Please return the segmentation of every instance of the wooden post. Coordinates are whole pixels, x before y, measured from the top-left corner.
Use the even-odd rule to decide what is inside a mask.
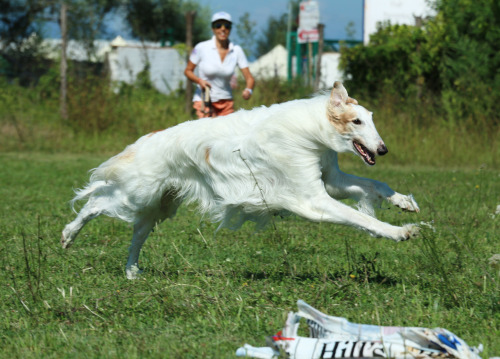
[[[186,25],[186,64],[189,59],[193,46],[193,38],[192,36],[194,19],[196,15],[196,11],[189,11],[185,13]],[[193,89],[193,85],[189,79],[186,79],[186,89],[185,110],[187,113],[191,113],[192,105]]]
[[[67,45],[67,5],[64,1],[61,5],[60,16],[61,38],[62,39],[61,46],[61,51],[60,80],[60,114],[63,119],[68,119],[67,104],[67,59],[66,55]]]
[[[417,101],[421,99],[422,95],[423,85],[425,84],[425,80],[424,76],[421,75],[417,77],[416,84],[417,93],[416,94]],[[423,26],[423,18],[420,16],[416,16],[414,15],[415,22],[415,26],[418,28],[422,28]],[[420,57],[421,47],[420,41],[419,41],[416,46],[416,52],[418,56],[419,57]]]
[[[318,30],[319,38],[318,45],[317,60],[316,73],[314,87],[314,91],[318,91],[321,79],[321,66],[322,56],[324,44],[324,27],[325,25],[320,23],[319,25],[318,23]]]

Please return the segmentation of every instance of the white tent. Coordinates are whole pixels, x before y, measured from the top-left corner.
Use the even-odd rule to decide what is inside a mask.
[[[137,75],[145,69],[148,63],[150,79],[154,87],[162,93],[167,94],[183,86],[186,80],[183,74],[184,69],[186,65],[186,60],[176,49],[170,48],[150,48],[136,47],[120,46],[115,48],[108,54],[108,59],[112,81],[121,82],[132,84],[136,81]]]
[[[95,53],[89,55],[83,43],[73,40],[68,41],[67,58],[74,61],[108,62],[111,81],[116,82],[124,82],[130,84],[135,82],[138,74],[144,70],[149,63],[149,69],[150,79],[154,87],[161,92],[167,94],[183,86],[186,80],[183,74],[186,63],[185,59],[178,50],[170,47],[161,47],[159,43],[124,40],[120,35],[113,40],[94,40]],[[44,41],[48,59],[59,59],[61,51],[61,39],[49,39]]]
[[[321,75],[319,87],[321,89],[331,88],[335,81],[342,81],[343,77],[343,73],[339,68],[340,59],[341,55],[337,52],[328,52],[322,54],[321,69]]]
[[[287,51],[285,47],[281,45],[278,45],[271,50],[271,51],[257,59],[256,61],[250,64],[249,68],[252,74],[256,78],[268,78],[277,77],[283,79],[287,79]]]
[[[249,66],[251,72],[255,78],[267,79],[277,77],[284,80],[287,78],[288,54],[286,48],[281,45],[278,45],[266,54],[259,58]],[[322,54],[321,69],[320,89],[331,88],[335,80],[341,80],[343,75],[338,67],[340,59],[340,53],[332,52]],[[292,67],[295,68],[295,57],[292,58]]]

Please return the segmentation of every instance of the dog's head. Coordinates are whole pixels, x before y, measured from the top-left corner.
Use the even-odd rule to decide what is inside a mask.
[[[360,106],[356,100],[349,97],[347,92],[341,82],[336,81],[330,95],[327,110],[328,121],[334,126],[336,130],[341,136],[341,141],[336,141],[333,149],[339,152],[352,152],[358,155],[370,166],[375,165],[375,155],[385,155],[388,151],[384,143],[376,129],[372,119],[372,113]]]

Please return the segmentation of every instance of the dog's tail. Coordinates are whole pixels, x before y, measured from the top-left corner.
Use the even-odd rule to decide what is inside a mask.
[[[112,203],[114,198],[113,193],[119,189],[120,175],[123,170],[127,170],[128,165],[132,162],[135,154],[134,145],[130,145],[122,152],[104,162],[96,168],[92,169],[89,183],[84,188],[75,190],[75,196],[70,202],[74,211],[75,209],[75,205],[77,201],[88,199],[93,196],[107,197]],[[108,206],[112,206],[110,202]]]
[[[121,219],[127,222],[133,222],[138,204],[130,198],[137,197],[134,192],[141,180],[137,175],[139,171],[134,163],[138,146],[147,139],[147,135],[143,137],[120,153],[104,162],[96,168],[92,169],[89,182],[84,188],[75,190],[75,196],[70,202],[72,208],[75,212],[75,206],[77,202],[88,199],[91,206],[95,206],[99,208],[102,214]]]
[[[126,149],[117,155],[112,157],[103,163],[98,167],[92,170],[91,178],[90,179],[91,183],[101,181],[118,181],[122,176],[122,172],[127,172],[129,167],[133,162],[135,157],[137,144],[129,145]]]
[[[92,169],[89,183],[87,184],[85,188],[75,190],[75,197],[71,200],[71,205],[74,211],[75,203],[81,200],[87,199],[94,195],[100,195],[105,194],[110,191],[112,191],[111,187],[119,180],[120,172],[132,156],[129,147],[121,153],[109,159],[96,168]]]
[[[117,183],[100,180],[91,182],[84,188],[82,189],[75,190],[75,197],[70,202],[72,208],[76,214],[75,205],[77,201],[88,199],[87,206],[98,208],[100,213],[111,217],[118,218],[124,221],[131,223],[135,222],[135,209],[134,207],[123,194]]]
[[[72,208],[76,213],[75,208],[76,201],[77,202],[81,200],[87,199],[93,194],[97,192],[100,192],[104,187],[108,186],[105,181],[93,181],[95,182],[91,182],[84,188],[75,190],[75,196],[70,203]]]

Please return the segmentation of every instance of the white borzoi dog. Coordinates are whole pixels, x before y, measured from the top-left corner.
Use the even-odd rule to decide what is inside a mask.
[[[227,116],[189,121],[167,129],[146,135],[120,153],[94,169],[88,185],[77,192],[73,202],[89,198],[75,219],[63,229],[61,243],[64,248],[69,247],[85,224],[102,213],[135,224],[126,269],[127,278],[134,279],[140,273],[138,262],[140,250],[154,225],[174,216],[181,202],[197,202],[201,213],[208,215],[222,227],[237,229],[248,219],[264,226],[276,213],[290,212],[312,221],[323,221],[349,225],[366,231],[373,236],[384,237],[397,241],[406,240],[417,233],[417,225],[409,224],[400,227],[379,221],[374,216],[374,209],[385,200],[405,210],[418,212],[419,208],[412,196],[399,194],[383,183],[342,173],[337,164],[337,153],[351,152],[359,156],[369,165],[375,165],[375,155],[385,155],[388,151],[372,122],[372,114],[350,97],[341,82],[336,82],[330,94],[237,112]],[[351,197],[359,202],[357,210],[337,200]]]

